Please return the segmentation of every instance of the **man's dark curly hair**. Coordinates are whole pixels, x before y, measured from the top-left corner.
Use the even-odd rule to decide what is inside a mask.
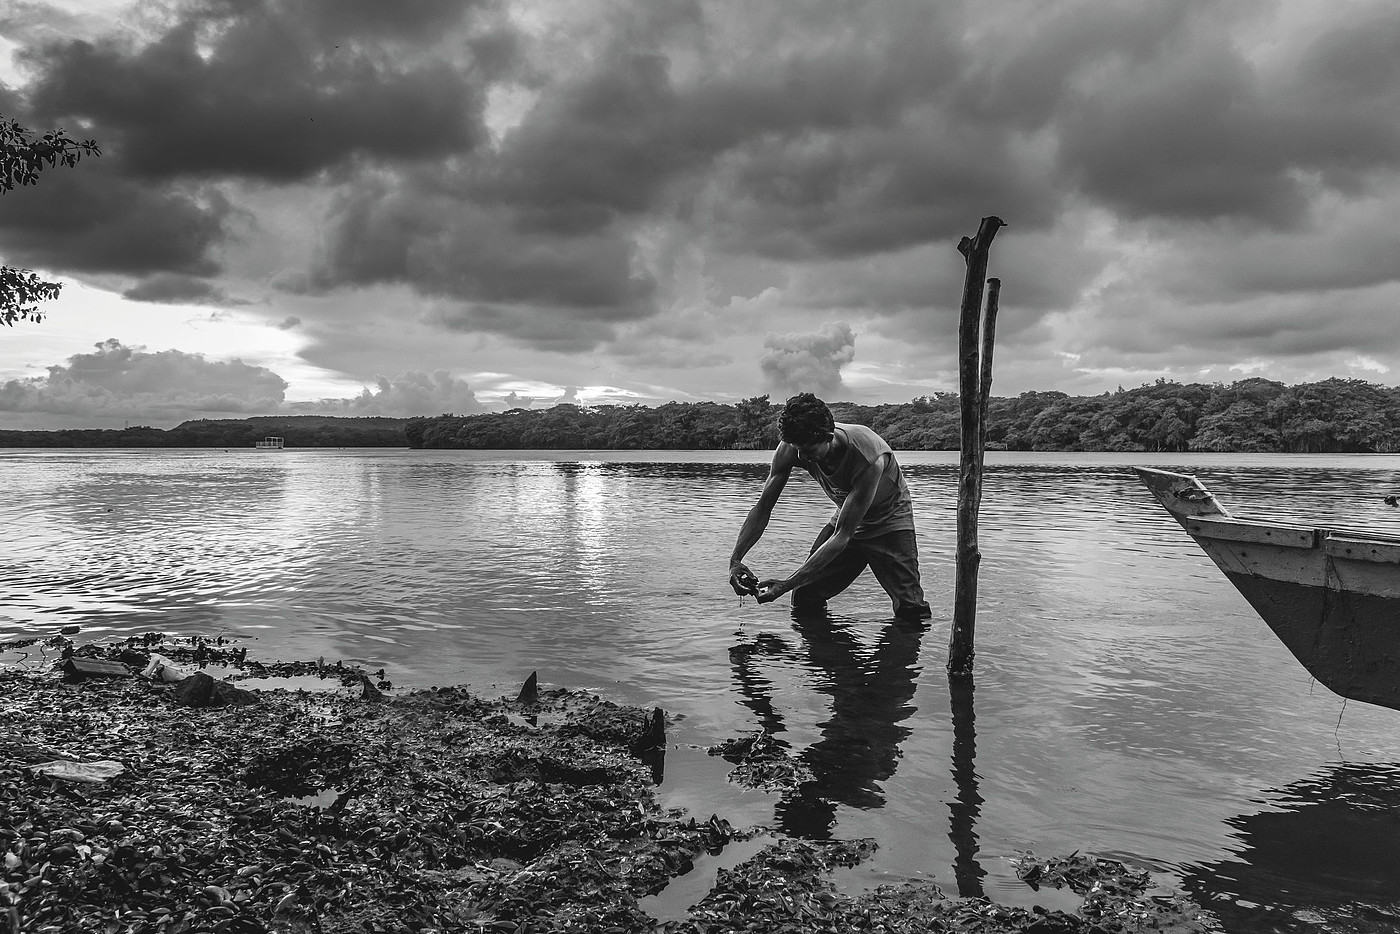
[[[788,399],[779,417],[779,429],[782,440],[790,444],[803,445],[825,440],[834,430],[834,419],[827,405],[811,393],[800,393]]]

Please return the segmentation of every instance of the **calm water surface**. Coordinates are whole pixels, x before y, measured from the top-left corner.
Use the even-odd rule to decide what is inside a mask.
[[[901,453],[916,504],[925,585],[936,617],[923,633],[891,625],[888,601],[869,575],[834,603],[830,619],[795,620],[786,606],[741,604],[725,584],[728,552],[766,473],[766,452],[0,451],[0,641],[80,625],[89,639],[150,631],[241,637],[260,658],[325,657],[384,667],[397,688],[463,682],[490,696],[514,691],[527,675],[681,715],[660,793],[667,803],[808,837],[876,837],[877,856],[838,880],[847,890],[915,878],[1012,904],[1071,907],[1078,902],[1019,884],[1010,861],[1021,854],[1087,853],[1127,860],[1218,912],[1228,931],[1387,931],[1400,925],[1400,713],[1341,701],[1310,679],[1224,578],[1132,476],[1130,463],[1196,473],[1235,513],[1400,532],[1400,513],[1381,498],[1400,489],[1400,458],[990,454],[984,488],[976,672],[972,693],[953,695],[944,671],[952,598],[956,454]],[[775,733],[816,777],[790,796],[742,791],[722,781],[727,765],[701,748],[760,727]],[[790,573],[830,510],[813,482],[795,477],[750,564],[762,576]]]

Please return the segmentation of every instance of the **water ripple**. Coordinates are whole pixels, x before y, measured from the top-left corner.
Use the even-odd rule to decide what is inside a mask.
[[[956,533],[956,454],[901,454],[916,502],[922,571],[936,618],[927,634],[890,626],[888,600],[867,575],[836,602],[827,621],[795,620],[785,606],[741,605],[725,584],[727,554],[766,473],[766,453],[426,452],[81,452],[1,453],[0,640],[76,625],[111,636],[148,631],[242,637],[263,657],[328,657],[385,667],[396,684],[466,683],[512,691],[528,674],[684,714],[679,740],[700,745],[767,728],[812,770],[813,780],[785,798],[717,793],[714,801],[803,836],[875,834],[883,845],[860,879],[929,877],[951,891],[977,883],[1004,900],[1021,891],[1008,862],[1020,851],[1117,853],[1191,884],[1212,873],[1226,880],[1210,898],[1261,899],[1247,873],[1277,856],[1262,840],[1261,808],[1305,810],[1328,789],[1357,796],[1375,783],[1338,765],[1394,769],[1393,714],[1340,701],[1315,686],[1205,556],[1140,487],[1128,467],[1135,462],[1196,472],[1238,515],[1286,515],[1306,524],[1400,529],[1400,512],[1382,501],[1400,488],[1400,459],[992,455],[981,510],[976,704],[965,710],[944,676]],[[809,479],[796,477],[750,563],[761,574],[791,572],[832,510]],[[703,809],[706,791],[673,774],[660,791]],[[1349,844],[1302,817],[1313,853]],[[1381,834],[1378,822],[1345,815],[1349,834]]]

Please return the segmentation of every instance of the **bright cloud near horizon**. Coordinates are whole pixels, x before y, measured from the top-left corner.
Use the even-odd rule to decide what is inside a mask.
[[[522,405],[722,401],[811,390],[835,401],[898,402],[956,387],[957,319],[965,267],[955,245],[991,213],[1007,221],[992,249],[990,273],[1002,279],[993,393],[1056,390],[1082,396],[1163,379],[1226,383],[1258,375],[1292,384],[1338,376],[1394,385],[1400,357],[1400,7],[1388,0],[1180,0],[780,2],[763,5],[722,0],[213,0],[127,5],[105,0],[20,1],[0,9],[0,117],[97,140],[103,153],[0,197],[0,260],[66,283],[44,320],[0,330],[0,428],[106,427],[261,414],[458,415]]]

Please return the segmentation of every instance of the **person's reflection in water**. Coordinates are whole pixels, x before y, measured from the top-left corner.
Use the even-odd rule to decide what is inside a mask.
[[[821,737],[796,757],[814,776],[782,799],[775,810],[781,832],[813,840],[830,838],[837,806],[843,804],[862,809],[879,808],[885,803],[880,784],[894,775],[900,755],[899,744],[912,732],[901,724],[917,709],[910,703],[916,690],[921,640],[926,624],[895,621],[886,625],[874,647],[859,642],[847,621],[830,616],[825,610],[793,610],[794,629],[802,639],[799,647],[767,633],[731,651],[735,680],[747,706],[756,713],[764,730],[777,736],[787,729],[771,697],[771,682],[754,669],[755,655],[788,656],[803,668],[823,676],[814,689],[830,696],[831,717],[820,724]]]

